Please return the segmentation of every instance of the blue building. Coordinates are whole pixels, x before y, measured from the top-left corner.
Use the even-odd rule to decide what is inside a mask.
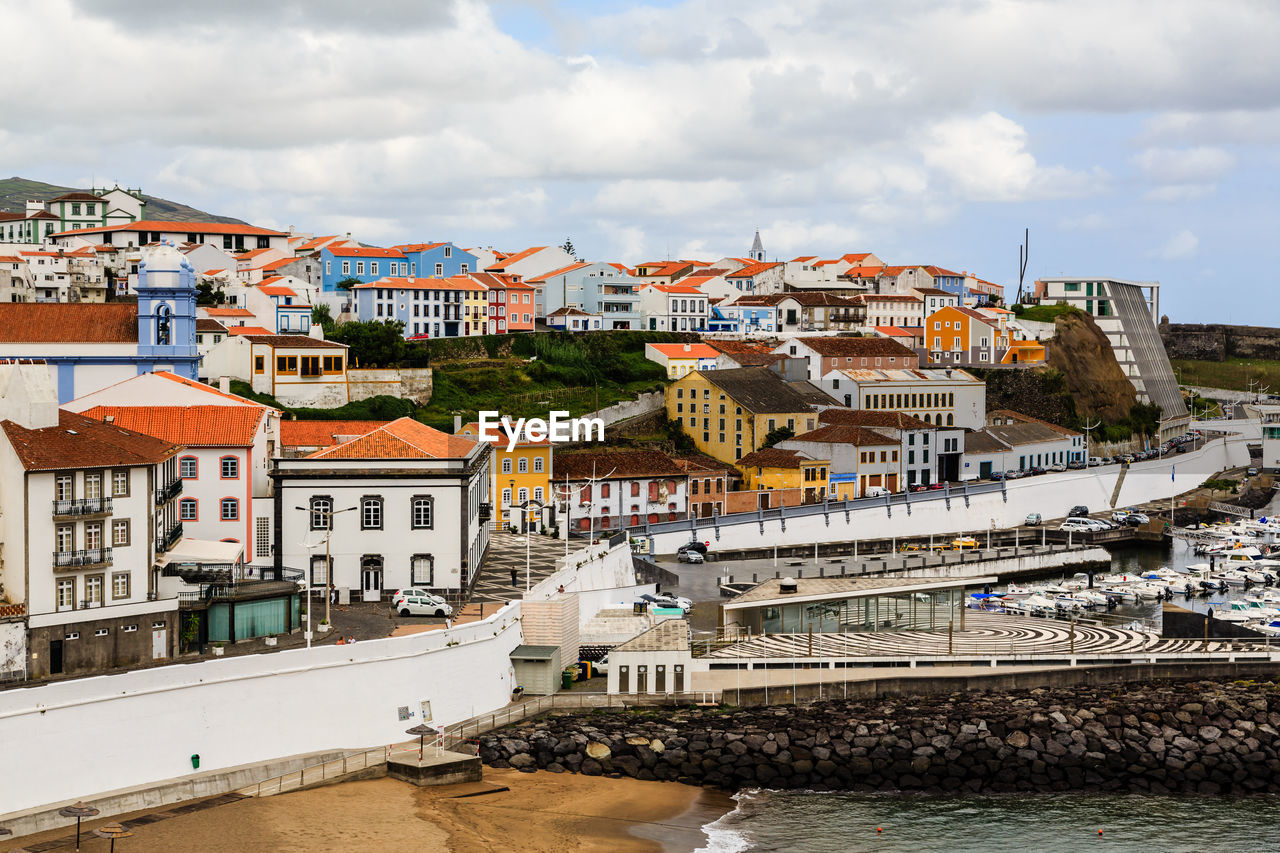
[[[444,278],[478,272],[478,257],[448,242],[409,244],[392,247],[404,255],[408,260],[410,265],[409,272],[398,274],[426,278]]]
[[[923,268],[933,279],[933,287],[955,295],[963,302],[966,296],[965,289],[965,275],[934,266],[927,266]]]
[[[137,303],[0,303],[0,359],[29,359],[47,363],[62,403],[140,374],[164,370],[195,381],[200,358],[196,345],[196,275],[189,261],[169,242],[145,250],[138,272]]]
[[[404,277],[417,275],[412,262],[399,250],[370,247],[359,247],[343,244],[332,247],[326,246],[320,250],[322,293],[334,293],[338,291],[337,282],[353,278],[365,283],[388,277]]]

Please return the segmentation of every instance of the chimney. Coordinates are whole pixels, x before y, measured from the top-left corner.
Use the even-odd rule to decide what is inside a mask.
[[[691,344],[687,343],[686,342],[683,346],[683,351],[687,353],[687,352],[691,352]]]
[[[462,426],[462,415],[454,415],[454,424],[453,428],[454,434],[460,433]]]
[[[225,375],[219,377],[219,391],[225,394],[230,394],[230,377]]]
[[[785,594],[795,594],[798,590],[798,585],[797,580],[791,577],[781,578],[779,585],[779,592]]]

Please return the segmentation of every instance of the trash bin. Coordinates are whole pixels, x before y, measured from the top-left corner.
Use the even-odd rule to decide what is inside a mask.
[[[190,757],[193,769],[199,769],[200,765],[200,754],[192,754]]]
[[[342,605],[349,605],[351,602],[351,587],[338,587],[338,603]]]
[[[562,689],[571,689],[572,687],[574,677],[572,672],[569,670],[562,671]]]
[[[640,615],[646,613],[647,603],[643,601],[635,601],[633,604],[633,614]]]

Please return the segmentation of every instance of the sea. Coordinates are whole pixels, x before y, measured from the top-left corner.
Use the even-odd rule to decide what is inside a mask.
[[[737,808],[702,828],[708,839],[697,853],[736,853],[776,851],[791,853],[845,853],[850,850],[883,853],[990,853],[994,851],[1032,851],[1036,853],[1095,851],[1146,853],[1249,853],[1280,850],[1280,796],[1264,796],[1230,799],[1192,796],[1108,795],[1086,793],[946,796],[746,790],[736,794]]]

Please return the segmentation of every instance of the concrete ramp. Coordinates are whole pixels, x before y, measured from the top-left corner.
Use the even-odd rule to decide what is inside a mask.
[[[1122,465],[1115,484],[1110,500],[1110,506],[1113,510],[1116,507],[1123,484],[1129,469],[1129,465]]]

